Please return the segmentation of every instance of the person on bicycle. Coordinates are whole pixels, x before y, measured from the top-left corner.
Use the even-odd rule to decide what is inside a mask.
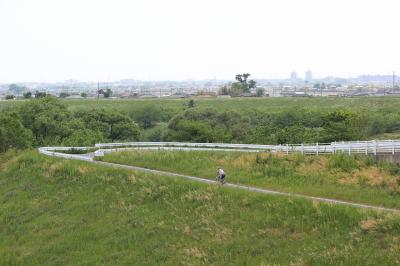
[[[222,168],[218,168],[217,173],[218,182],[219,180],[221,183],[225,183],[225,177],[226,175],[223,169]]]

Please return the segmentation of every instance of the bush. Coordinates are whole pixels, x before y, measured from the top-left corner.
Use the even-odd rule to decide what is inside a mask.
[[[213,142],[245,142],[251,134],[251,127],[249,121],[236,112],[219,112],[211,108],[190,108],[174,117],[169,123],[168,128],[167,139],[173,141]]]
[[[104,142],[104,138],[101,132],[88,129],[84,129],[76,131],[74,133],[65,139],[64,144],[66,146],[73,146],[77,147],[88,146],[95,146],[93,145],[100,142]]]
[[[112,142],[117,141],[134,141],[138,140],[140,132],[139,127],[134,121],[127,116],[120,113],[114,111],[96,110],[89,111],[83,111],[75,113],[75,117],[82,120],[86,128],[92,130],[101,132],[104,137]]]
[[[11,148],[23,149],[31,147],[33,140],[31,131],[25,128],[20,121],[18,116],[16,114],[12,114],[0,113],[0,152],[4,152]]]

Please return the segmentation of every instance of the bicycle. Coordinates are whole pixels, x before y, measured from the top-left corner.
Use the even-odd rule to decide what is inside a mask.
[[[225,180],[225,175],[221,176],[219,175],[218,174],[216,178],[217,182],[218,182],[222,184],[222,185],[226,183]]]

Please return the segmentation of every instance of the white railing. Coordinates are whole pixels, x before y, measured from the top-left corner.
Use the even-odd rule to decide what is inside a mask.
[[[322,154],[333,154],[337,153],[358,154],[394,154],[400,152],[400,140],[381,140],[379,141],[361,141],[339,142],[326,143],[304,144],[293,144],[271,145],[241,144],[211,143],[194,143],[172,142],[139,142],[117,143],[105,143],[96,144],[95,147],[102,149],[119,149],[123,148],[152,149],[219,149],[230,150],[253,151],[265,151],[287,153],[292,153],[313,154],[317,155]]]
[[[288,154],[291,153],[297,153],[314,155],[342,153],[351,154],[393,154],[400,153],[400,140],[382,140],[378,141],[362,141],[340,142],[325,143],[305,144],[262,145],[252,144],[239,144],[217,143],[195,143],[173,142],[138,142],[116,143],[100,143],[95,145],[95,147],[43,147],[39,148],[39,153],[66,158],[75,158],[83,160],[91,160],[96,156],[101,156],[107,153],[131,149],[166,150],[213,150],[230,151],[253,152],[268,152]],[[71,154],[65,153],[62,151],[72,151],[72,150],[87,151],[92,150],[97,149],[94,152],[85,154]]]

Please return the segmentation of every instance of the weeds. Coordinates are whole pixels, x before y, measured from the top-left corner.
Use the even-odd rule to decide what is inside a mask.
[[[192,175],[214,179],[216,168],[221,167],[227,171],[227,181],[231,182],[311,195],[320,196],[400,208],[400,176],[397,174],[400,168],[398,165],[392,163],[377,161],[368,156],[350,156],[344,153],[325,156],[309,156],[298,154],[247,153],[211,151],[156,151],[133,150],[116,153],[107,154],[102,160],[125,164],[129,164]]]

